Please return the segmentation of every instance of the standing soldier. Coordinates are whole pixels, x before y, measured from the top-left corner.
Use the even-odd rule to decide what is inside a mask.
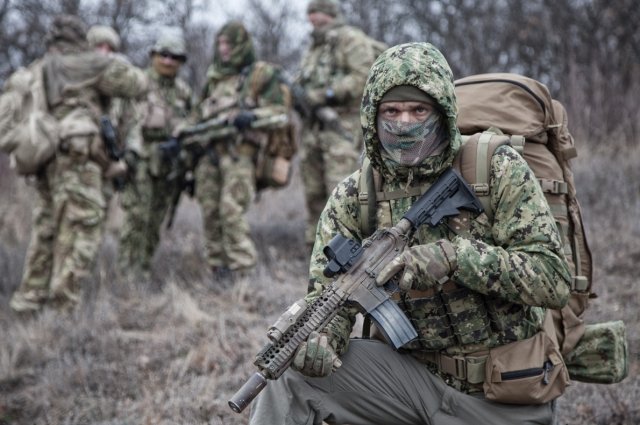
[[[279,69],[271,64],[256,60],[253,44],[250,35],[240,22],[232,21],[223,26],[215,37],[213,62],[207,73],[207,80],[198,109],[199,118],[203,120],[228,117],[226,122],[236,127],[239,135],[219,140],[207,140],[201,145],[206,153],[196,168],[196,197],[201,205],[206,239],[205,245],[208,264],[215,275],[223,276],[235,271],[247,271],[256,265],[256,248],[250,236],[250,230],[245,214],[255,194],[255,158],[264,137],[276,137],[277,131],[267,132],[250,129],[252,122],[276,116],[287,112],[290,105],[289,93],[283,85]]]
[[[88,276],[101,239],[106,204],[103,191],[103,174],[110,164],[99,129],[99,119],[111,97],[135,97],[143,95],[147,88],[147,80],[143,71],[124,62],[91,50],[87,45],[85,24],[76,16],[64,15],[55,18],[46,38],[48,51],[39,62],[42,67],[49,110],[60,122],[60,146],[55,158],[39,171],[36,178],[37,202],[31,241],[28,250],[23,278],[9,305],[16,312],[38,311],[47,301],[52,301],[58,306],[65,308],[74,306],[79,301],[82,279]]]
[[[383,44],[370,38],[357,28],[345,24],[337,0],[311,0],[307,8],[308,18],[313,27],[311,47],[304,57],[297,83],[305,93],[296,95],[297,102],[305,119],[305,126],[302,139],[301,166],[308,216],[308,224],[305,238],[308,245],[312,245],[315,240],[316,223],[329,195],[338,182],[355,170],[362,147],[359,117],[359,106],[368,71],[376,56],[376,46]]]
[[[112,162],[104,177],[108,177],[104,185],[107,205],[113,194],[113,190],[122,190],[127,174],[131,172],[130,168],[135,166],[135,156],[132,152],[137,152],[142,143],[140,130],[138,126],[138,115],[134,100],[123,98],[114,98],[110,101],[107,113],[103,115],[103,119],[108,119],[107,125],[112,125],[114,129],[114,140],[105,141],[110,158]],[[128,59],[123,55],[119,53],[121,42],[120,37],[114,29],[108,26],[93,25],[87,33],[88,45],[98,52],[129,63]]]
[[[172,137],[179,126],[184,125],[191,109],[192,92],[187,83],[177,77],[178,71],[187,58],[185,42],[180,35],[164,35],[159,38],[151,50],[151,66],[146,70],[151,85],[146,99],[139,105],[141,116],[140,121],[143,143],[137,147],[128,140],[129,158],[128,163],[136,163],[132,184],[127,184],[121,198],[125,216],[120,236],[119,269],[141,273],[146,279],[149,275],[151,259],[160,240],[161,226],[168,210],[173,196],[178,189],[176,179],[172,178],[173,165],[177,159],[177,149],[161,149]]]

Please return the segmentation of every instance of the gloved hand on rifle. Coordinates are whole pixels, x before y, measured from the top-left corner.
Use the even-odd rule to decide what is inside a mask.
[[[168,160],[173,158],[177,156],[181,149],[181,141],[175,137],[171,137],[166,141],[158,144],[158,148],[160,151],[163,159]]]
[[[252,111],[246,110],[241,110],[233,119],[232,123],[239,131],[243,131],[250,128],[252,122],[256,120],[256,115]]]
[[[297,352],[291,367],[305,375],[311,377],[321,377],[328,376],[331,372],[340,367],[342,363],[336,353],[335,340],[331,339],[326,333],[311,332],[307,340],[300,345]]]
[[[416,245],[407,249],[389,263],[379,274],[376,279],[376,284],[380,287],[401,271],[398,283],[400,290],[407,291],[411,289],[418,290],[424,290],[444,284],[448,280],[457,266],[455,247],[447,240],[442,239],[436,242],[422,245]]]

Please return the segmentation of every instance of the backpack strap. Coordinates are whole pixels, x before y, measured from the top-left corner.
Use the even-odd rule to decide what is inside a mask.
[[[365,156],[360,171],[360,177],[358,183],[358,196],[360,207],[360,228],[363,236],[371,235],[376,227],[377,221],[377,209],[376,188],[374,170],[371,166],[369,158]],[[378,180],[381,177],[377,176]]]
[[[491,220],[493,217],[493,212],[490,201],[490,179],[491,159],[497,148],[503,145],[514,145],[524,147],[524,137],[520,136],[510,136],[502,135],[500,131],[496,129],[490,129],[481,133],[477,133],[471,136],[462,136],[463,144],[454,161],[453,165],[461,174],[478,197],[484,208],[486,214]]]

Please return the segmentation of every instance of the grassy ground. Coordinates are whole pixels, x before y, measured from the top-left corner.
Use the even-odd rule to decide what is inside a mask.
[[[115,210],[93,274],[79,308],[69,315],[49,310],[30,320],[20,320],[9,312],[8,300],[20,279],[29,234],[32,188],[8,174],[4,157],[0,159],[0,424],[246,424],[247,414],[235,414],[227,407],[227,400],[254,370],[251,359],[266,341],[265,329],[295,300],[305,293],[307,257],[303,241],[304,219],[302,192],[298,175],[289,188],[264,194],[248,214],[260,256],[255,273],[230,285],[216,280],[204,271],[200,217],[197,205],[188,200],[182,203],[173,229],[165,234],[154,263],[153,282],[141,283],[117,278],[114,263],[118,245],[114,237],[120,218]],[[635,280],[640,253],[640,170],[640,149],[617,156],[583,155],[575,165],[576,177],[595,261],[595,278],[598,297],[592,304],[586,321],[623,319],[627,325],[630,350],[630,376],[620,384],[610,386],[574,383],[558,403],[559,424],[640,424],[639,338],[640,301]]]

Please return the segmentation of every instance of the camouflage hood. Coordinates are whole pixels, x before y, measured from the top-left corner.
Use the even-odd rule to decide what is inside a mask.
[[[452,71],[442,54],[430,43],[408,43],[391,47],[380,55],[370,69],[361,104],[361,122],[364,138],[366,154],[375,168],[382,173],[387,181],[397,180],[404,181],[408,179],[426,180],[438,175],[452,164],[453,160],[461,145],[460,134],[456,124],[457,110]],[[440,106],[444,114],[449,143],[444,152],[436,156],[427,158],[423,163],[414,167],[403,166],[388,160],[383,160],[380,152],[381,148],[376,129],[376,116],[380,100],[389,89],[401,85],[414,86],[431,96]]]
[[[242,23],[237,21],[231,21],[223,26],[216,35],[214,45],[214,56],[213,63],[209,68],[206,76],[210,79],[219,79],[225,76],[238,74],[247,66],[255,62],[256,58],[255,52],[251,36]],[[227,36],[232,46],[232,51],[230,60],[223,63],[218,52],[218,38],[222,35]]]
[[[87,28],[83,21],[78,17],[74,15],[57,15],[54,19],[45,37],[45,43],[48,48],[64,53],[75,53],[88,50],[88,45],[86,38]]]

